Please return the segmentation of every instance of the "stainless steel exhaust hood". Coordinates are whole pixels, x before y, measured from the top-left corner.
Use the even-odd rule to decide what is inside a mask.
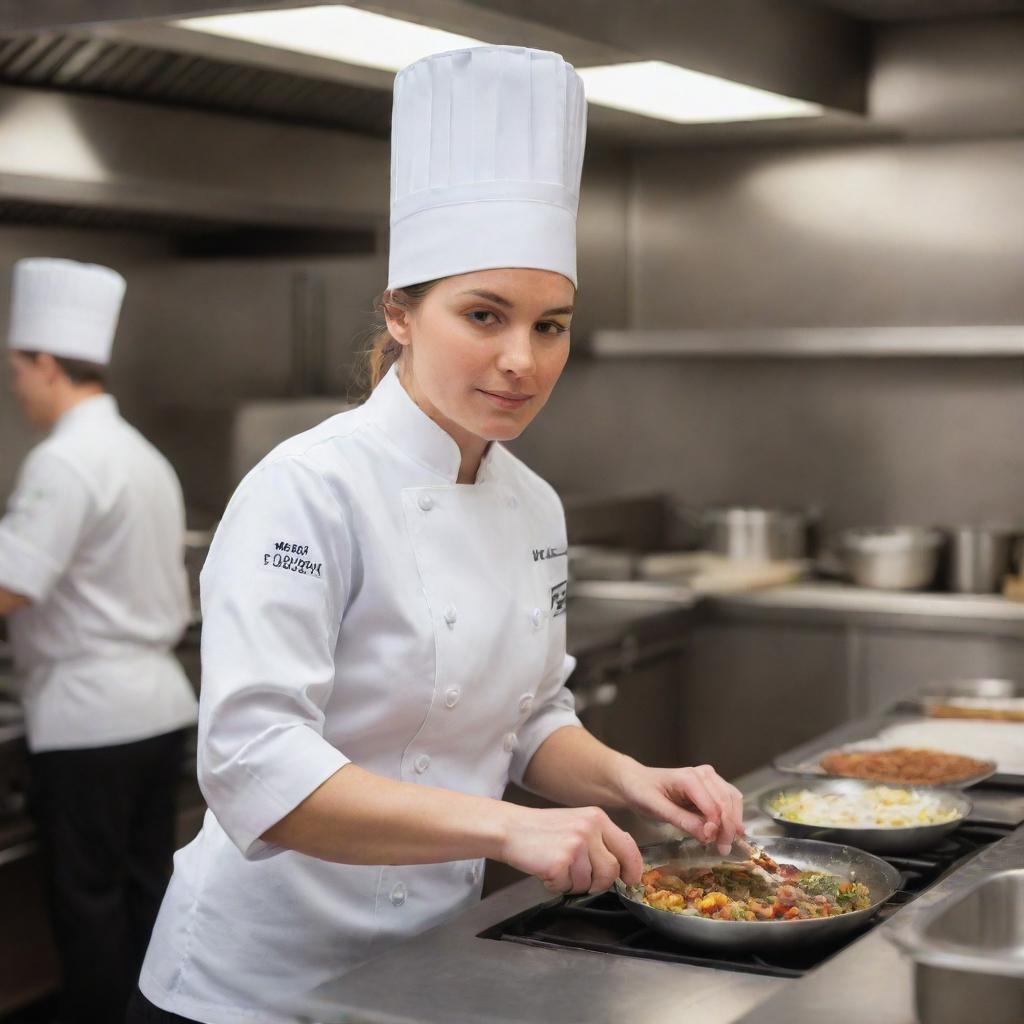
[[[147,104],[50,91],[0,86],[0,203],[6,201],[163,218],[191,218],[197,221],[325,230],[377,231],[386,221],[388,206],[388,154],[386,142],[353,134],[167,107],[156,111]]]

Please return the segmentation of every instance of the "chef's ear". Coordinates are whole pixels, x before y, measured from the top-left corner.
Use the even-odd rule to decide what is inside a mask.
[[[411,342],[410,319],[410,311],[393,298],[390,291],[385,293],[382,303],[384,316],[388,331],[392,338],[402,346],[406,346]]]
[[[46,352],[36,353],[34,360],[36,367],[41,373],[45,381],[52,384],[64,376],[64,372],[58,361],[52,354]]]

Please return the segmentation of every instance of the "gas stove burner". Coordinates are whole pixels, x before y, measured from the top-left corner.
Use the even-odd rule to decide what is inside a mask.
[[[770,954],[709,954],[707,950],[688,948],[645,926],[623,907],[614,893],[608,892],[573,901],[554,900],[529,909],[482,932],[478,937],[554,949],[575,949],[784,978],[798,978],[826,961],[873,927],[887,919],[958,866],[1013,830],[1007,827],[967,824],[946,838],[933,849],[920,854],[884,858],[901,873],[901,887],[861,933],[841,938],[837,943]]]

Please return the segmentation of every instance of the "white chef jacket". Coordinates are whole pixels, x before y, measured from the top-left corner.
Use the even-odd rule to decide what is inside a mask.
[[[556,728],[579,724],[565,682],[575,663],[565,650],[566,535],[563,510],[555,491],[499,444],[490,444],[474,485],[456,485],[461,453],[454,441],[409,398],[393,368],[364,404],[282,444],[245,478],[226,509],[201,577],[203,625],[199,779],[210,808],[198,837],[179,853],[142,971],[141,990],[156,1005],[201,1022],[295,1022],[309,1019],[311,991],[392,944],[454,916],[479,897],[483,862],[467,861],[420,866],[356,866],[331,863],[268,845],[258,837],[349,761],[389,778],[499,799],[510,777],[519,782],[534,752]]]
[[[139,432],[122,419],[113,396],[100,395],[84,400],[60,417],[50,434],[26,458],[0,527],[0,586],[31,599],[32,603],[7,617],[17,681],[25,713],[28,743],[33,751],[114,745],[148,738],[193,724],[198,716],[195,695],[171,648],[180,639],[189,619],[189,596],[183,559],[184,513],[181,488],[170,464]]]

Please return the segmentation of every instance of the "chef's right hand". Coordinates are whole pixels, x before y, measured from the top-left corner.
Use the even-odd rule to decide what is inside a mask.
[[[537,809],[505,805],[513,811],[506,827],[502,860],[521,871],[538,877],[550,891],[561,894],[605,891],[618,878],[631,885],[639,884],[644,864],[636,843],[627,833],[615,825],[604,811],[595,807],[560,809]]]

